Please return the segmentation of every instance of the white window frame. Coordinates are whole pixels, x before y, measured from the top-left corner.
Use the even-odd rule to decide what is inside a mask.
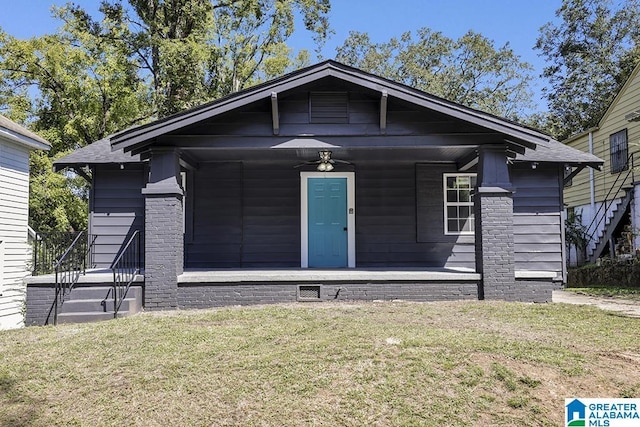
[[[447,181],[449,177],[464,177],[477,178],[477,173],[443,173],[443,188],[444,222],[444,235],[475,235],[475,227],[474,204],[473,199],[467,202],[449,202],[447,199],[447,190],[449,190],[447,186]],[[470,208],[470,217],[473,217],[473,221],[471,224],[471,231],[450,231],[449,229],[448,207],[452,206],[466,206]],[[473,186],[471,188],[473,192]]]

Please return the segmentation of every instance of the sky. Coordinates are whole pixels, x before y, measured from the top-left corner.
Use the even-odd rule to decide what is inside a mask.
[[[427,27],[434,31],[439,31],[449,38],[457,39],[471,29],[494,41],[496,48],[508,43],[515,53],[534,67],[534,76],[539,77],[545,65],[544,61],[533,48],[542,26],[549,21],[558,22],[554,12],[562,5],[560,0],[332,0],[329,19],[334,33],[324,47],[321,53],[324,59],[334,58],[336,47],[342,45],[350,31],[367,32],[373,42],[384,42],[407,31],[414,32],[420,28]],[[60,23],[51,17],[51,5],[65,5],[66,0],[0,0],[2,11],[0,15],[0,28],[16,38],[27,38],[53,32]],[[310,36],[303,30],[288,43],[292,48],[313,51],[314,46]],[[540,110],[546,109],[546,103],[541,97],[541,90],[545,82],[539,78],[533,83],[534,101]],[[94,16],[98,16],[99,0],[79,0],[74,2],[82,6]]]

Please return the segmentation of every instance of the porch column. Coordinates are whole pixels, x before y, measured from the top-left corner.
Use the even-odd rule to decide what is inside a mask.
[[[175,148],[155,148],[151,150],[149,182],[142,192],[145,197],[145,309],[150,310],[175,309],[177,305],[177,278],[183,271],[183,192],[178,182],[180,174],[179,156]]]
[[[482,146],[479,153],[478,174],[478,187],[474,197],[475,217],[476,271],[482,274],[482,286],[479,290],[479,298],[490,300],[510,300],[516,298],[513,222],[513,207],[512,190],[507,163],[506,149],[504,145]]]

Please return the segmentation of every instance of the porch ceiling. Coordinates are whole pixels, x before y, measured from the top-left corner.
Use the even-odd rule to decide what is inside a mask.
[[[390,161],[396,163],[437,162],[457,162],[466,157],[473,156],[477,148],[476,146],[427,147],[379,148],[350,148],[326,146],[310,147],[275,148],[265,149],[220,149],[192,148],[181,150],[191,162],[200,163],[224,161],[248,161],[274,163],[290,162],[295,163],[318,160],[318,151],[323,150],[332,150],[332,159],[348,161],[352,163],[365,162],[385,162]]]

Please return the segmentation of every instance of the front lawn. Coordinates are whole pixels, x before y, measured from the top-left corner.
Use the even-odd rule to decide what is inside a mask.
[[[640,397],[640,320],[621,317],[590,307],[555,304],[530,304],[487,302],[460,302],[452,303],[313,303],[197,311],[150,313],[98,324],[39,327],[0,332],[0,426],[104,425],[179,426],[258,425],[262,426],[467,425],[561,425],[564,418],[564,397]]]

